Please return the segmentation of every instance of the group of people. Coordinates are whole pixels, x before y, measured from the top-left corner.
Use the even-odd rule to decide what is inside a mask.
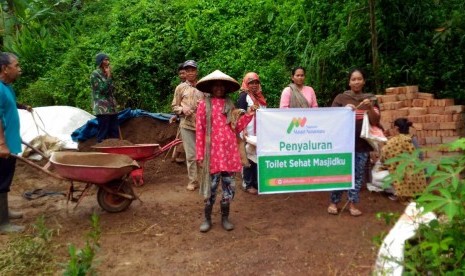
[[[240,86],[238,82],[229,76],[219,71],[214,72],[197,81],[198,66],[195,61],[189,60],[179,67],[183,71],[186,80],[177,86],[172,104],[173,111],[181,118],[181,132],[185,147],[189,180],[187,190],[194,190],[200,186],[200,193],[205,197],[205,219],[200,228],[201,233],[210,231],[212,207],[215,201],[217,189],[220,182],[222,186],[221,209],[223,226],[227,231],[234,228],[228,218],[230,203],[234,196],[233,172],[242,172],[243,187],[246,192],[252,194],[258,194],[257,163],[255,146],[246,142],[248,165],[242,167],[235,137],[239,135],[244,139],[256,135],[255,111],[260,108],[267,108],[267,102],[262,89],[259,75],[252,71],[245,75]],[[355,113],[355,157],[354,188],[347,191],[349,206],[348,211],[353,216],[359,216],[363,213],[357,206],[360,190],[365,180],[366,167],[372,148],[368,142],[360,137],[360,133],[364,114],[367,113],[371,125],[380,125],[380,111],[375,95],[363,92],[366,78],[362,69],[354,69],[349,72],[348,81],[348,90],[336,96],[332,103],[331,107],[350,107]],[[305,68],[297,67],[291,72],[291,82],[281,93],[280,108],[317,108],[318,104],[315,92],[312,87],[305,85]],[[340,211],[338,207],[344,191],[332,191],[330,197],[330,203],[327,209],[328,214],[338,215]],[[400,188],[400,182],[396,192],[403,195],[414,196],[424,188],[424,184],[416,185],[416,189],[406,188]],[[245,110],[245,114],[238,122],[233,122],[232,113],[234,108]],[[239,94],[236,106],[234,106],[228,94],[239,89]],[[392,153],[390,143],[387,143],[383,155],[386,159]],[[392,141],[408,141],[408,134],[401,137],[394,137]],[[418,176],[412,176],[415,182]],[[399,129],[405,133],[404,128]]]
[[[234,172],[242,172],[243,186],[246,192],[252,194],[258,194],[257,163],[255,146],[246,142],[247,165],[243,167],[237,141],[238,137],[245,140],[256,135],[255,111],[268,106],[263,92],[259,75],[253,71],[245,74],[241,85],[233,78],[222,72],[217,70],[198,80],[198,64],[193,60],[188,60],[179,66],[178,71],[181,82],[176,88],[172,102],[172,110],[180,120],[180,132],[185,150],[188,175],[187,190],[192,191],[199,189],[204,198],[204,212],[205,218],[200,227],[201,232],[208,232],[212,226],[211,215],[220,183],[222,192],[220,203],[223,229],[231,230],[235,227],[229,220],[230,204],[235,194]],[[8,219],[22,216],[8,209],[7,196],[13,178],[16,160],[10,153],[21,153],[21,139],[19,135],[19,118],[17,109],[31,107],[17,104],[14,92],[11,85],[21,73],[17,57],[9,53],[1,53],[0,58],[0,208],[0,232],[11,232],[22,231],[23,227],[11,224]],[[336,96],[332,103],[332,107],[351,107],[356,115],[355,129],[355,187],[347,191],[349,203],[349,211],[352,216],[359,216],[363,213],[355,206],[359,201],[359,193],[364,181],[366,165],[372,148],[369,143],[360,137],[363,115],[367,113],[371,125],[379,125],[380,117],[380,110],[374,95],[363,92],[366,77],[361,69],[354,69],[348,73],[348,90]],[[90,79],[92,90],[92,108],[97,118],[99,127],[97,137],[98,142],[108,138],[118,138],[119,129],[109,56],[100,52],[95,59],[97,69],[92,72]],[[315,92],[312,87],[305,85],[305,68],[297,67],[291,72],[291,82],[281,93],[280,108],[319,108]],[[413,150],[408,144],[413,140],[408,134],[409,123],[398,124],[400,134],[383,148],[383,159],[387,158],[401,150]],[[340,212],[338,205],[341,201],[343,191],[332,191],[327,213],[335,215]],[[412,195],[421,191],[425,186],[423,182],[412,188],[402,188],[400,183],[395,183],[395,190],[401,195]],[[237,103],[233,102],[230,96],[234,91],[239,91]],[[242,116],[234,119],[234,111],[241,110]],[[412,182],[418,183],[419,175],[411,175]],[[395,171],[395,164],[388,169]]]

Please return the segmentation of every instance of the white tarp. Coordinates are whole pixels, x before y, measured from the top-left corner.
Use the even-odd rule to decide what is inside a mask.
[[[77,143],[72,141],[71,136],[72,132],[84,125],[87,121],[96,118],[93,115],[79,108],[68,106],[46,106],[44,107],[34,107],[32,113],[25,110],[19,110],[20,122],[21,126],[20,133],[23,141],[28,142],[41,135],[49,135],[57,138],[63,142],[63,147],[67,149],[77,149]]]

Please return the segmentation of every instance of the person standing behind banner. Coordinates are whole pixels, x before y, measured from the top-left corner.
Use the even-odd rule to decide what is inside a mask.
[[[348,189],[349,211],[352,216],[359,216],[363,213],[354,205],[359,202],[359,192],[363,183],[366,169],[366,163],[369,157],[369,153],[374,150],[367,141],[360,137],[364,113],[368,112],[369,121],[371,125],[378,125],[380,120],[380,111],[376,102],[376,98],[373,94],[363,93],[363,89],[365,85],[365,73],[360,69],[356,68],[349,71],[348,80],[349,90],[337,95],[333,101],[332,107],[351,107],[355,112],[356,119],[355,122],[355,171],[354,173],[355,185],[354,189]],[[337,205],[341,200],[343,191],[332,191],[330,199],[331,202],[327,210],[328,214],[337,215],[339,211]]]
[[[176,87],[172,104],[172,109],[175,114],[179,115],[181,119],[180,124],[180,131],[186,156],[186,161],[189,181],[186,189],[193,192],[198,186],[199,183],[198,178],[198,170],[196,160],[196,115],[198,103],[204,99],[204,94],[198,90],[195,86],[197,82],[197,74],[198,76],[197,63],[193,60],[188,60],[182,65],[186,72],[186,81],[180,84]]]
[[[242,167],[236,137],[236,133],[240,133],[252,119],[255,113],[255,109],[253,106],[249,112],[239,118],[237,123],[233,124],[233,116],[234,104],[227,94],[235,91],[239,89],[239,85],[236,80],[218,70],[202,78],[197,84],[197,88],[202,91],[211,95],[199,104],[197,117],[196,150],[196,157],[197,161],[202,168],[202,172],[200,192],[204,197],[205,205],[204,209],[205,215],[205,219],[200,228],[201,233],[209,231],[212,225],[211,219],[212,209],[216,199],[216,194],[221,181],[222,195],[220,204],[222,217],[221,219],[223,228],[228,231],[233,230],[234,226],[229,220],[230,207],[230,203],[234,197],[235,192],[234,177],[234,172],[239,172]]]
[[[114,95],[114,89],[109,57],[108,54],[100,53],[96,55],[96,65],[99,67],[91,73],[90,82],[92,90],[92,101],[93,113],[97,116],[98,125],[97,142],[99,143],[108,138],[119,138],[119,130],[118,115],[116,111],[117,105]]]
[[[284,88],[281,95],[280,104],[280,108],[314,108],[318,107],[318,105],[315,93],[312,87],[304,85],[305,81],[305,69],[300,66],[292,70],[291,82],[288,87]]]
[[[238,108],[249,111],[252,107],[257,108],[266,108],[267,104],[266,100],[263,94],[258,74],[254,72],[249,72],[244,77],[242,83],[239,97],[237,103]],[[251,194],[258,194],[258,172],[256,154],[256,146],[247,143],[246,146],[247,157],[251,166],[248,167],[244,166],[242,172],[244,190]],[[247,126],[243,133],[243,138],[245,139],[249,136],[256,136],[256,122],[255,117]]]

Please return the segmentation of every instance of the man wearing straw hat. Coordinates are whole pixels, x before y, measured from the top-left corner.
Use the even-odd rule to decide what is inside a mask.
[[[221,218],[223,228],[228,231],[233,229],[234,225],[229,221],[230,203],[234,196],[235,191],[234,182],[234,172],[238,172],[242,170],[242,165],[238,148],[236,137],[247,125],[253,118],[255,111],[254,107],[246,114],[242,116],[235,122],[233,120],[233,114],[234,104],[227,94],[238,90],[240,86],[236,80],[218,70],[202,78],[197,84],[197,88],[201,91],[211,95],[200,102],[196,120],[197,127],[196,140],[196,158],[199,164],[202,168],[201,178],[200,193],[204,196],[205,206],[205,220],[200,227],[200,232],[205,232],[209,231],[212,225],[211,219],[212,209],[215,202],[219,183],[221,183],[222,193],[220,204],[221,208],[222,220]]]
[[[180,116],[180,131],[186,156],[186,161],[189,181],[186,189],[193,192],[198,186],[198,168],[195,160],[196,114],[199,101],[203,99],[204,97],[203,93],[198,90],[195,86],[197,82],[197,63],[192,60],[187,60],[183,65],[186,80],[176,87],[172,104],[172,108],[173,112]]]
[[[0,129],[0,233],[5,233],[22,232],[25,227],[12,224],[9,221],[10,218],[18,218],[22,217],[22,213],[15,213],[9,210],[8,205],[8,195],[15,171],[16,159],[10,153],[17,154],[21,152],[20,121],[16,101],[16,97],[11,85],[21,74],[21,69],[16,56],[10,53],[1,52],[0,55]]]

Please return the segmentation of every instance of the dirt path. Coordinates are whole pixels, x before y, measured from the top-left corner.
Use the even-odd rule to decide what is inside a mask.
[[[376,258],[377,249],[372,240],[376,236],[389,230],[385,223],[375,218],[376,212],[402,211],[405,207],[378,194],[362,190],[360,209],[365,212],[361,217],[353,218],[347,210],[339,216],[333,216],[326,213],[329,196],[329,192],[302,193],[252,196],[238,189],[232,205],[230,218],[235,225],[234,231],[226,232],[221,228],[219,205],[216,204],[213,215],[213,228],[207,233],[200,233],[198,229],[203,219],[203,199],[197,192],[185,191],[187,178],[185,165],[163,161],[164,155],[146,163],[145,174],[145,185],[134,189],[142,201],[134,201],[127,211],[113,214],[105,212],[98,206],[95,189],[73,210],[74,203],[67,206],[64,196],[48,196],[29,201],[21,198],[22,192],[40,188],[52,191],[67,191],[69,184],[52,178],[18,161],[14,185],[10,194],[11,206],[20,207],[25,213],[25,218],[18,222],[29,227],[41,215],[45,215],[47,227],[56,230],[55,242],[57,258],[63,262],[68,259],[67,244],[72,243],[80,247],[84,246],[85,235],[90,229],[89,218],[94,211],[101,218],[101,249],[97,257],[99,274],[104,275],[326,275],[369,275]],[[139,118],[136,126],[144,128],[145,137],[155,137],[155,133],[164,139],[162,145],[174,137],[176,128],[170,127],[170,135],[166,135],[155,125]],[[123,136],[128,140],[140,139],[133,143],[148,143],[144,139],[131,136],[136,130],[123,125]],[[0,235],[0,243],[8,237]],[[152,129],[152,133],[147,133],[146,129]]]
[[[161,173],[148,175],[145,186],[135,188],[143,203],[135,201],[126,212],[111,214],[101,210],[94,195],[89,195],[75,210],[60,196],[49,196],[28,202],[19,196],[31,187],[65,191],[69,185],[45,177],[31,168],[18,164],[16,183],[11,194],[12,206],[20,206],[25,212],[25,217],[20,223],[24,225],[32,224],[39,215],[44,214],[50,228],[59,230],[55,240],[58,241],[57,254],[66,256],[66,245],[71,242],[82,246],[85,234],[89,229],[89,218],[93,211],[100,215],[102,231],[99,271],[102,275],[199,275],[210,274],[233,275],[237,274],[254,275],[369,275],[378,250],[372,241],[373,237],[389,230],[385,223],[374,218],[376,213],[382,211],[401,211],[403,206],[375,193],[362,192],[360,208],[364,211],[364,216],[352,218],[347,211],[338,216],[327,215],[328,192],[252,196],[239,190],[232,206],[231,220],[237,228],[228,233],[221,228],[219,207],[215,205],[212,230],[205,234],[199,233],[198,228],[203,218],[203,205],[201,196],[196,192],[185,191],[185,185],[187,180],[185,166],[174,163],[164,163],[160,158],[147,164],[147,170],[154,170],[162,163],[161,171],[176,171],[176,173]]]

